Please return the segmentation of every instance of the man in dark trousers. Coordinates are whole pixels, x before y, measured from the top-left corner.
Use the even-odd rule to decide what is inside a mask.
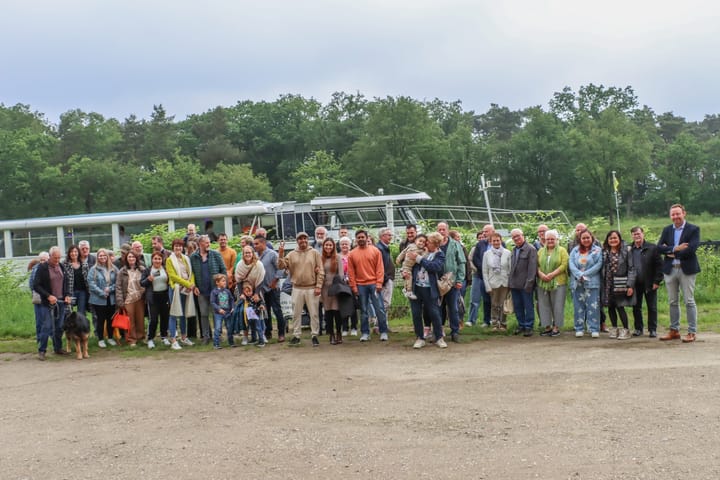
[[[664,341],[680,339],[680,320],[679,293],[682,289],[688,325],[688,334],[681,340],[687,343],[695,341],[697,328],[697,312],[694,293],[696,275],[700,272],[700,268],[696,253],[700,240],[700,228],[685,221],[686,212],[682,204],[673,204],[670,209],[670,216],[672,224],[664,228],[658,243],[659,250],[665,257],[663,265],[663,270],[670,308],[670,329],[667,334],[659,338]]]
[[[634,327],[633,336],[643,336],[643,326],[642,301],[644,296],[647,307],[648,315],[647,325],[649,336],[653,338],[657,336],[657,291],[663,279],[662,266],[662,260],[657,245],[646,241],[644,237],[644,231],[641,226],[636,226],[631,229],[633,242],[631,251],[636,272],[635,289],[637,293],[637,300],[633,307]]]

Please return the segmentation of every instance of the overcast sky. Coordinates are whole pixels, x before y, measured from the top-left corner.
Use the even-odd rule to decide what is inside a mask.
[[[720,113],[720,3],[707,1],[526,1],[478,0],[410,1],[326,0],[282,1],[260,0],[3,0],[0,8],[0,102],[7,106],[22,102],[57,123],[60,114],[75,107],[122,120],[132,113],[147,119],[154,104],[162,104],[178,121],[193,113],[201,113],[219,105],[230,106],[241,100],[272,101],[285,92],[315,98],[325,104],[335,91],[360,92],[368,98],[405,95],[418,99],[461,100],[464,109],[484,113],[492,102],[514,109],[547,104],[554,92],[591,83],[633,88],[641,101],[659,113],[671,111],[690,120],[701,120],[705,114]]]

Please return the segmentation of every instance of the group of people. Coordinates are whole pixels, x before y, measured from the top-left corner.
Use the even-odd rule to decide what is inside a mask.
[[[197,235],[194,225],[189,225],[186,238],[174,240],[168,252],[161,236],[152,237],[152,252],[146,255],[140,242],[123,245],[117,259],[112,251],[100,249],[92,256],[87,240],[70,246],[65,255],[55,246],[31,262],[30,287],[34,298],[39,359],[44,360],[50,338],[57,355],[67,354],[62,345],[62,324],[67,310],[75,306],[80,314],[92,314],[99,348],[115,346],[113,318],[118,311],[129,318],[129,325],[120,336],[132,349],[142,340],[152,350],[159,329],[161,342],[175,351],[193,345],[191,328],[199,327],[201,341],[220,350],[224,326],[228,345],[235,346],[235,335],[241,335],[241,344],[264,346],[273,334],[272,316],[276,318],[277,343],[283,343],[289,330],[291,347],[301,344],[303,317],[309,318],[311,345],[318,346],[323,325],[332,345],[342,344],[346,335],[357,335],[359,309],[360,342],[371,341],[371,320],[381,341],[389,341],[387,315],[392,298],[396,265],[400,267],[404,294],[409,300],[417,350],[430,342],[441,348],[447,348],[445,324],[449,325],[449,340],[459,342],[466,287],[471,287],[467,326],[477,325],[482,305],[483,325],[501,332],[507,330],[507,314],[512,311],[517,319],[516,335],[533,336],[537,311],[541,336],[558,337],[564,325],[565,301],[569,289],[573,300],[575,336],[597,338],[602,331],[619,340],[644,335],[643,298],[648,310],[647,329],[650,337],[657,337],[657,289],[664,280],[670,302],[670,329],[660,340],[680,339],[679,291],[683,293],[689,329],[682,342],[695,341],[697,317],[693,293],[695,278],[700,269],[695,252],[699,243],[699,227],[686,222],[682,204],[670,207],[671,224],[664,229],[657,245],[646,241],[642,227],[632,227],[632,243],[625,243],[619,230],[609,230],[602,243],[581,223],[576,226],[574,239],[564,249],[558,232],[541,224],[536,242],[529,243],[520,229],[510,231],[511,248],[507,249],[502,237],[490,224],[477,233],[477,241],[468,254],[459,234],[442,221],[434,232],[419,234],[415,225],[408,225],[396,260],[389,253],[394,232],[388,228],[381,229],[374,244],[367,230],[356,230],[352,240],[347,229],[341,229],[337,244],[324,227],[317,227],[312,244],[306,232],[296,234],[297,248],[286,254],[283,241],[276,252],[260,228],[254,237],[243,237],[241,255],[228,246],[228,237],[223,232],[217,235],[218,250],[210,249],[210,235]],[[292,322],[288,331],[280,303],[281,279],[292,300]],[[631,334],[626,307],[632,307],[634,328]],[[612,326],[606,327],[605,310]]]
[[[575,337],[583,337],[586,333],[597,339],[602,331],[609,333],[609,338],[621,340],[644,335],[643,301],[647,308],[647,329],[649,337],[658,337],[657,290],[664,281],[667,289],[670,311],[670,330],[659,339],[664,341],[680,339],[684,342],[694,342],[697,334],[697,312],[694,297],[695,278],[700,269],[696,253],[700,239],[700,228],[685,221],[686,212],[682,205],[676,204],[670,207],[671,225],[664,228],[657,244],[646,241],[643,228],[636,226],[631,229],[632,241],[625,243],[619,230],[610,230],[601,243],[583,223],[576,225],[574,238],[570,241],[567,249],[559,245],[559,233],[542,224],[538,229],[538,240],[532,246],[526,241],[522,231],[515,229],[510,232],[514,248],[506,250],[499,234],[488,224],[478,235],[478,242],[469,255],[473,272],[470,313],[467,325],[476,325],[481,302],[484,307],[484,325],[500,331],[506,329],[505,316],[508,310],[514,310],[518,324],[516,334],[532,336],[535,312],[532,299],[536,299],[542,336],[558,336],[563,326],[565,299],[569,288],[573,303]],[[681,290],[685,305],[688,325],[687,335],[681,337],[679,295]],[[633,327],[631,331],[626,307],[633,309]],[[606,312],[612,326],[606,326]],[[512,306],[508,309],[508,290]]]

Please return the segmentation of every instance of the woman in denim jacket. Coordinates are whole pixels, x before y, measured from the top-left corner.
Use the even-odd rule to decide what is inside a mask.
[[[104,249],[99,249],[96,255],[97,260],[95,265],[90,268],[87,277],[90,295],[89,303],[93,305],[96,321],[96,333],[98,337],[98,346],[101,348],[106,348],[105,335],[107,331],[107,342],[111,345],[117,345],[112,336],[112,328],[111,321],[115,308],[115,297],[116,281],[118,270],[110,261],[108,252]]]
[[[575,337],[583,337],[586,325],[591,334],[592,338],[598,338],[600,326],[600,295],[602,260],[602,250],[600,246],[593,244],[594,240],[593,235],[586,229],[579,234],[580,243],[571,252],[569,261],[570,279],[570,287],[572,292],[574,312]]]

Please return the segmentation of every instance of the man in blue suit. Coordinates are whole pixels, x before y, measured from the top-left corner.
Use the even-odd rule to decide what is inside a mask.
[[[664,280],[667,288],[670,310],[670,331],[659,339],[664,341],[680,339],[680,320],[679,293],[681,289],[685,303],[688,326],[688,334],[681,339],[685,343],[694,342],[696,338],[697,322],[697,311],[694,296],[694,291],[696,275],[700,272],[700,268],[696,253],[700,240],[700,228],[685,221],[686,212],[682,204],[673,204],[670,209],[670,217],[673,224],[664,228],[658,243],[659,250],[665,257],[663,265]]]

